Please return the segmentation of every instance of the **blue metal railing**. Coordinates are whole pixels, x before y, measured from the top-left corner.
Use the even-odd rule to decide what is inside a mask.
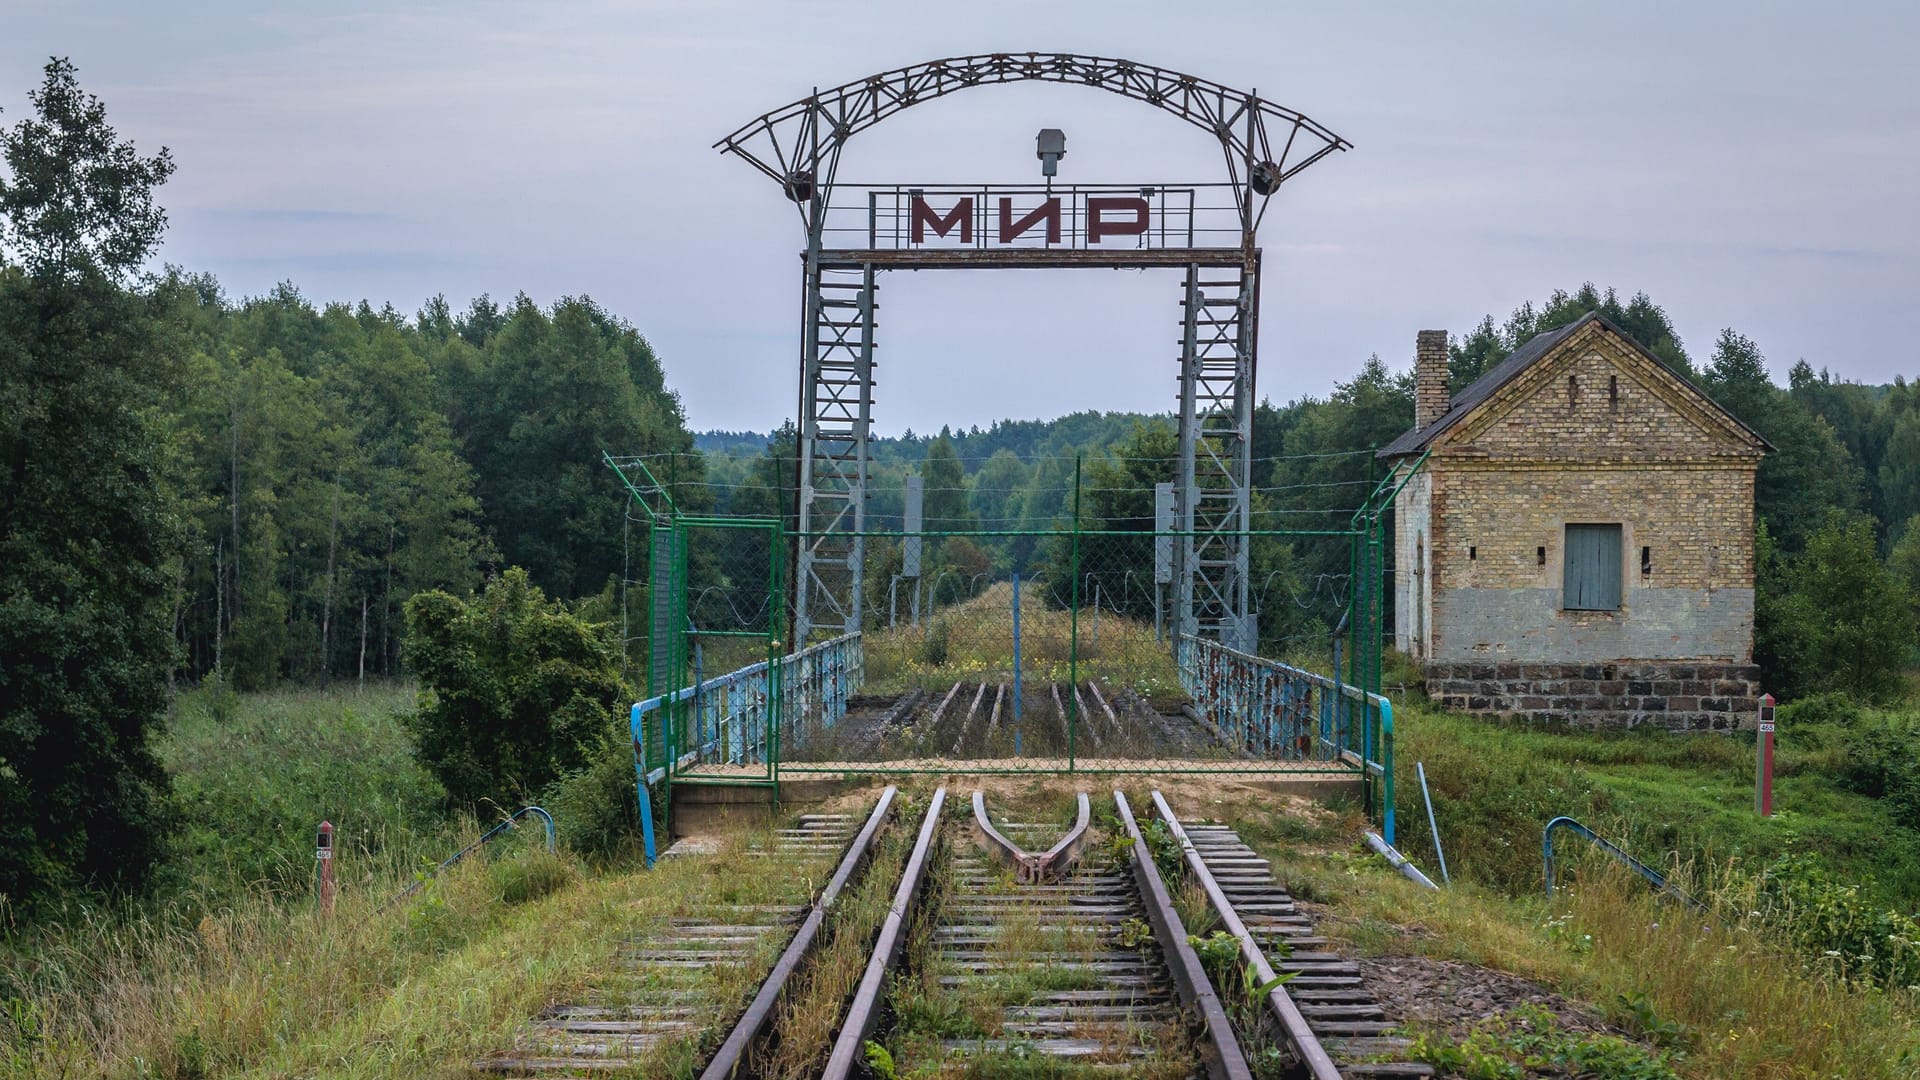
[[[848,702],[864,681],[864,651],[861,635],[856,631],[771,661],[763,661],[633,705],[630,715],[643,839],[649,866],[655,856],[650,788],[703,765],[765,764],[776,770],[781,747],[801,745],[814,731],[832,727],[845,713]]]
[[[1381,695],[1367,693],[1357,686],[1229,647],[1210,639],[1179,635],[1174,649],[1181,683],[1200,715],[1213,724],[1234,748],[1258,759],[1349,765],[1382,782],[1380,822],[1385,841],[1395,843],[1394,788],[1394,734],[1391,702]]]
[[[412,895],[440,873],[486,845],[497,835],[514,828],[519,819],[529,814],[539,815],[544,824],[546,849],[550,854],[555,852],[557,839],[555,823],[550,813],[538,806],[527,806],[509,816],[417,880],[383,906],[390,906]]]
[[[1551,901],[1555,885],[1555,857],[1553,845],[1553,834],[1556,829],[1568,829],[1583,837],[1617,861],[1633,870],[1649,882],[1657,892],[1673,895],[1697,910],[1706,911],[1705,905],[1671,883],[1661,874],[1571,817],[1559,816],[1549,821],[1543,830],[1542,841],[1546,895]]]

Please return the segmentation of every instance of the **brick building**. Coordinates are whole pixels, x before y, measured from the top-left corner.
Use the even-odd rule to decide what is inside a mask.
[[[1415,427],[1379,453],[1403,470],[1427,456],[1396,502],[1395,644],[1422,663],[1429,694],[1451,708],[1595,725],[1657,724],[1674,729],[1735,728],[1753,714],[1759,688],[1751,651],[1754,598],[1754,482],[1765,441],[1602,317],[1594,314],[1535,338],[1450,400],[1445,331],[1422,331],[1417,338]]]

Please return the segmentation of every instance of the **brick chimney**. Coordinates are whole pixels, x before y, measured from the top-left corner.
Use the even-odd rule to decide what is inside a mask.
[[[1421,330],[1417,336],[1415,370],[1415,391],[1414,430],[1422,430],[1446,413],[1450,405],[1447,334],[1446,330]]]

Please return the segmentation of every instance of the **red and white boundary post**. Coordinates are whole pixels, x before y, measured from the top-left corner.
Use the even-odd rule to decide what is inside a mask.
[[[1772,813],[1772,796],[1775,748],[1775,698],[1768,693],[1759,699],[1756,746],[1757,750],[1756,810],[1762,817],[1770,817]]]
[[[332,910],[335,890],[333,862],[333,827],[329,821],[323,821],[318,828],[316,847],[318,909],[322,917],[330,916]]]

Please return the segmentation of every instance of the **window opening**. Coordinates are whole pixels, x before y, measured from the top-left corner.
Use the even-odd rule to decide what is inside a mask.
[[[1617,376],[1609,376],[1609,406],[1610,410],[1617,410],[1619,402],[1619,395],[1618,380]]]
[[[1564,547],[1563,606],[1566,610],[1618,611],[1621,600],[1621,583],[1622,527],[1618,524],[1570,524],[1565,527]]]
[[[1546,550],[1545,546],[1540,546],[1536,548],[1537,565],[1544,566],[1546,563]]]
[[[1652,567],[1651,562],[1650,547],[1644,545],[1640,551],[1640,561],[1641,573],[1644,575],[1650,575]]]
[[[1477,546],[1469,546],[1469,557],[1470,561],[1477,560]]]
[[[1577,377],[1573,375],[1569,375],[1567,380],[1568,402],[1569,409],[1573,409],[1576,405],[1577,401]]]

